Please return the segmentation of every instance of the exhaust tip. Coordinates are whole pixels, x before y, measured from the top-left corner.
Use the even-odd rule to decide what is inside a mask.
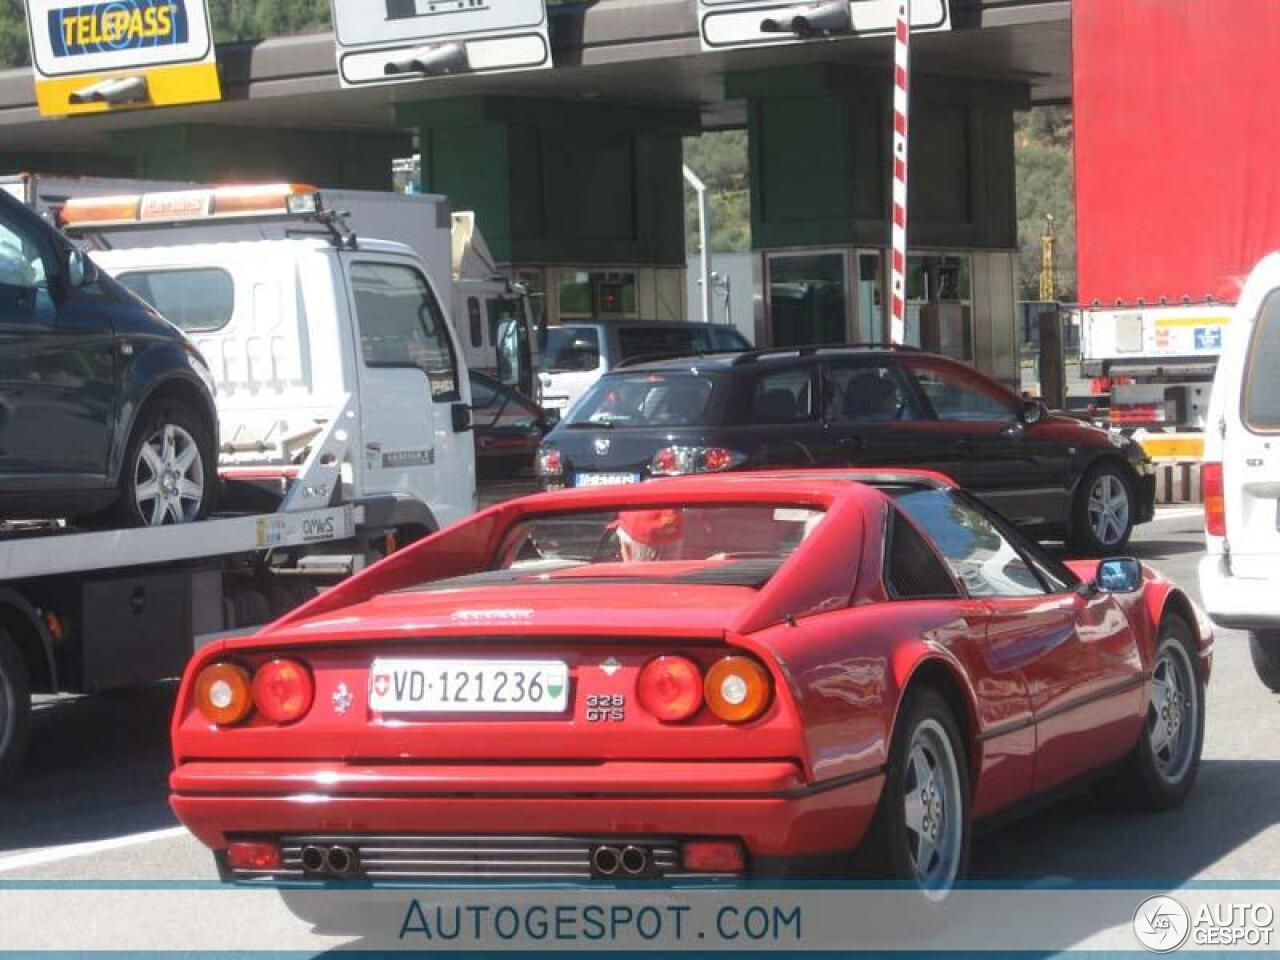
[[[304,870],[313,873],[323,872],[326,868],[326,851],[321,847],[313,845],[307,845],[302,848],[301,855],[301,862]]]
[[[647,849],[633,845],[629,845],[622,850],[620,857],[621,866],[624,872],[631,876],[639,876],[649,871],[650,855]]]
[[[592,852],[592,868],[598,873],[605,876],[611,876],[617,873],[621,866],[621,855],[617,848],[606,846],[599,846]]]
[[[326,866],[331,873],[340,876],[348,876],[356,871],[358,867],[358,858],[355,850],[349,847],[338,845],[329,849],[326,859]]]

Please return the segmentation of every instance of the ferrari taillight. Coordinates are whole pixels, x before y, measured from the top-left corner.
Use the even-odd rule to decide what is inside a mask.
[[[1225,537],[1227,532],[1226,525],[1223,466],[1221,462],[1207,462],[1202,465],[1202,483],[1206,531],[1210,536]]]
[[[636,682],[637,697],[645,710],[662,722],[677,722],[691,717],[701,707],[703,695],[703,678],[698,666],[686,657],[673,655],[654,658],[641,670]]]
[[[311,707],[314,694],[314,686],[309,670],[298,661],[289,659],[274,659],[260,666],[255,673],[253,681],[253,699],[259,713],[267,719],[280,724],[291,723],[303,717]]]
[[[195,685],[195,699],[198,709],[208,721],[221,726],[235,724],[247,717],[253,706],[250,674],[238,664],[226,662],[217,662],[203,668],[197,677]]]
[[[705,701],[710,711],[720,719],[732,723],[742,723],[758,718],[770,701],[771,687],[769,674],[756,660],[740,656],[729,656],[718,661],[707,671],[704,688]]]

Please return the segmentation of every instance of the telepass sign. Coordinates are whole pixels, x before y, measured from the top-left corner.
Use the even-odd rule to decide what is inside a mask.
[[[220,99],[220,88],[206,0],[26,0],[37,102],[42,116],[108,112],[114,109],[173,105]]]

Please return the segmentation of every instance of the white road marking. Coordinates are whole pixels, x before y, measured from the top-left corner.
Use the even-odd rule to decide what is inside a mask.
[[[1188,507],[1166,508],[1158,508],[1154,519],[1158,521],[1184,519],[1194,517],[1203,517],[1204,511],[1202,506],[1192,506]]]
[[[154,841],[177,838],[188,834],[186,828],[180,826],[99,840],[44,848],[0,859],[0,873],[15,871],[62,861],[105,851],[145,844]]]

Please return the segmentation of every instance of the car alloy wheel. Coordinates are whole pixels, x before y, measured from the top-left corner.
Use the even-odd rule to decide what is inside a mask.
[[[951,889],[959,872],[963,846],[963,808],[960,778],[955,754],[946,732],[936,720],[927,717],[915,730],[909,749],[903,787],[904,817],[916,879],[928,896],[931,892],[941,898]]]
[[[148,526],[184,523],[198,519],[205,494],[205,474],[204,463],[196,440],[187,430],[176,424],[164,423],[140,445],[134,467],[134,498],[138,513]]]
[[[1097,542],[1104,547],[1111,547],[1123,542],[1130,528],[1131,505],[1129,493],[1122,479],[1110,472],[1103,472],[1096,479],[1089,493],[1087,508],[1089,525]]]
[[[1198,708],[1199,687],[1190,658],[1183,644],[1173,642],[1162,645],[1152,673],[1152,693],[1146,721],[1147,734],[1156,773],[1168,783],[1177,783],[1185,776],[1195,757],[1200,712]]]

